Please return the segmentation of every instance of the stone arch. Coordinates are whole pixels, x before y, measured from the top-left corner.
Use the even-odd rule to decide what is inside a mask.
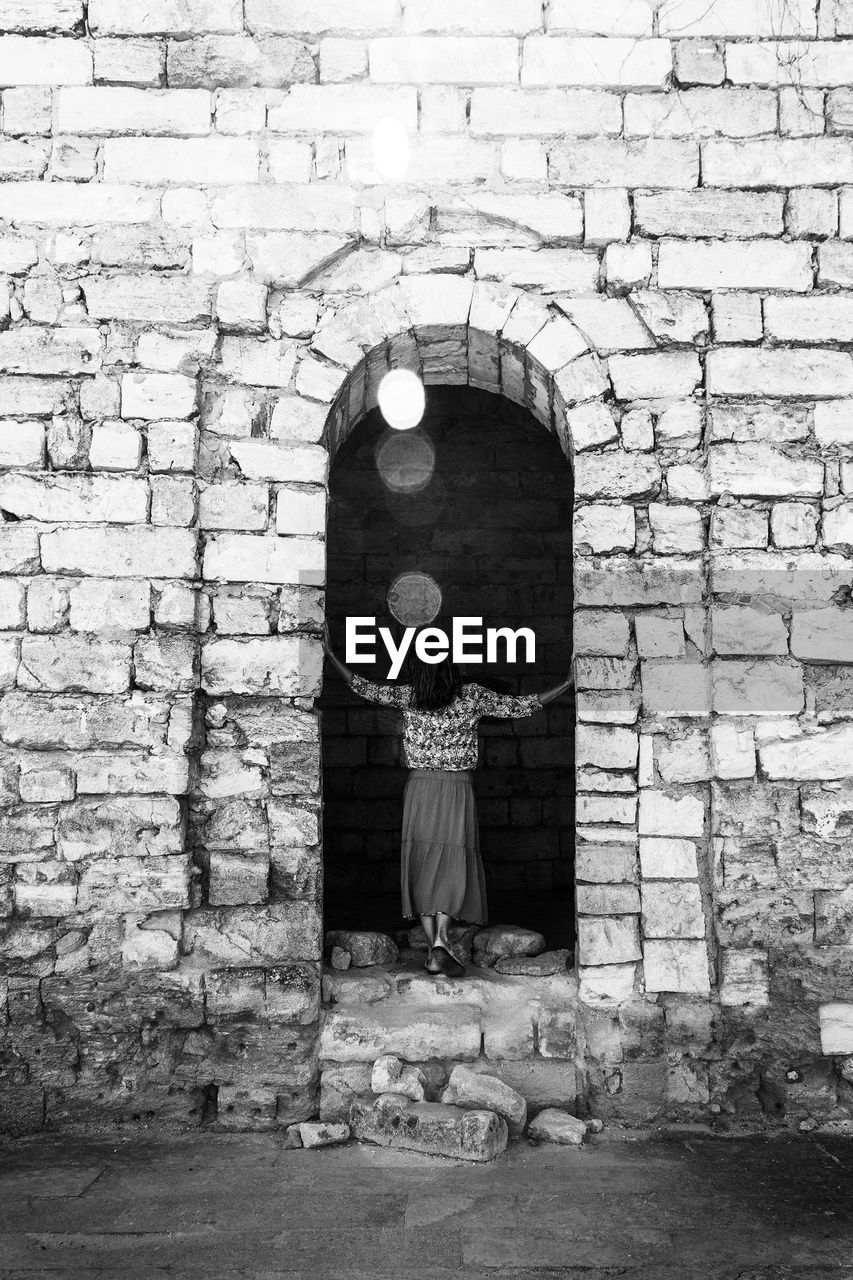
[[[341,374],[323,435],[331,456],[377,400],[378,387],[384,373],[393,368],[408,368],[420,374],[426,384],[467,384],[504,396],[527,409],[548,431],[556,432],[566,456],[571,460],[574,452],[573,431],[596,417],[613,419],[603,401],[612,391],[606,368],[586,335],[555,305],[522,290],[448,274],[405,277],[376,294],[343,307],[318,327],[311,344],[312,352],[333,362]]]
[[[311,341],[311,351],[343,371],[326,421],[324,435],[331,462],[348,436],[377,404],[379,383],[389,368],[407,368],[417,373],[427,385],[466,385],[495,394],[523,408],[556,439],[571,466],[577,442],[615,439],[618,429],[606,399],[612,392],[605,365],[585,334],[555,305],[525,291],[448,274],[403,278],[373,296],[346,305],[323,321]],[[570,594],[566,606],[568,614],[574,610]]]

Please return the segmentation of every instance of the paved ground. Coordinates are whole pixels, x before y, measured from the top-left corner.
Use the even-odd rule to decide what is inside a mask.
[[[853,1278],[853,1143],[830,1139],[712,1140],[694,1136],[636,1142],[605,1141],[584,1150],[519,1146],[493,1165],[479,1167],[352,1146],[321,1151],[284,1151],[273,1135],[203,1135],[114,1141],[35,1139],[8,1144],[0,1151],[0,1280],[155,1280],[262,1280],[326,1277],[330,1280],[428,1280],[605,1280],[830,1280]]]

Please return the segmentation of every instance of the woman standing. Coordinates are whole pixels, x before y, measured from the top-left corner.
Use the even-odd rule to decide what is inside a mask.
[[[420,916],[429,948],[426,967],[429,972],[457,976],[465,970],[452,953],[448,930],[453,919],[480,926],[487,922],[486,890],[471,772],[478,762],[478,723],[483,717],[520,718],[533,714],[572,687],[573,677],[538,695],[499,695],[477,684],[463,682],[457,668],[447,659],[429,665],[413,655],[411,684],[387,685],[371,682],[355,674],[333,653],[327,627],[324,636],[324,651],[354,692],[371,702],[400,708],[404,721],[403,755],[411,771],[405,787],[402,826],[401,863],[402,913],[408,920]]]

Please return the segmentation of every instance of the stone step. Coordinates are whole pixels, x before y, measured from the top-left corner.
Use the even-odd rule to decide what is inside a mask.
[[[507,1124],[495,1112],[483,1110],[463,1110],[454,1106],[432,1103],[412,1103],[408,1105],[389,1105],[385,1098],[372,1103],[353,1102],[350,1115],[351,1134],[359,1141],[399,1149],[479,1162],[492,1160],[506,1149],[508,1136]]]
[[[323,999],[328,1004],[372,1004],[392,998],[401,1003],[443,1007],[460,1003],[476,1005],[481,1008],[516,1007],[528,1001],[537,1001],[549,1006],[575,1007],[577,1000],[577,980],[570,970],[541,976],[504,974],[494,969],[481,969],[469,964],[464,975],[458,978],[427,974],[420,964],[377,966],[373,968],[342,971],[326,968],[323,975]]]
[[[431,1059],[473,1060],[479,1056],[481,1045],[481,1009],[478,1005],[453,1003],[438,1007],[382,1002],[374,1005],[338,1004],[324,1012],[320,1046],[320,1059],[339,1063],[372,1062],[384,1054],[393,1054],[407,1062],[419,1063]]]

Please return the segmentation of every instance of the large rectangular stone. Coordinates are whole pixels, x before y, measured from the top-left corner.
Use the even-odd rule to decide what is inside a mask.
[[[117,135],[127,133],[142,133],[153,136],[164,135],[198,136],[208,134],[211,129],[212,102],[209,91],[201,89],[140,89],[125,87],[62,88],[57,95],[57,131],[66,134]]]
[[[211,214],[214,225],[220,228],[274,230],[355,232],[359,226],[355,195],[352,189],[335,184],[279,184],[274,185],[234,186],[211,196]],[[2,193],[0,193],[0,214],[3,207]]]
[[[710,678],[707,666],[701,662],[681,661],[646,660],[642,664],[642,686],[643,708],[648,715],[663,717],[703,717],[709,715],[711,706]]]
[[[853,886],[847,886],[840,890],[829,890],[819,889],[815,894],[815,943],[823,946],[834,945],[853,946]]]
[[[211,320],[211,287],[209,282],[195,277],[134,274],[93,277],[82,282],[88,314],[95,319],[131,320],[161,323],[192,323]]]
[[[804,186],[832,186],[853,183],[853,141],[847,138],[810,137],[783,139],[735,141],[710,140],[703,145],[703,184],[712,187],[758,188],[777,187],[783,189]]]
[[[775,192],[752,192],[702,189],[694,191],[638,192],[635,197],[634,210],[635,228],[641,233],[657,236],[675,236],[690,240],[694,248],[693,237],[726,237],[781,236],[783,229],[783,195]]]
[[[316,35],[334,32],[350,35],[368,35],[396,29],[399,19],[399,0],[324,0],[323,4],[315,7],[307,6],[300,0],[245,0],[246,28],[252,32]]]
[[[293,85],[280,103],[269,108],[268,127],[272,132],[338,133],[343,134],[372,133],[379,121],[386,118],[398,120],[410,135],[417,131],[417,93],[414,87],[387,88],[361,84],[329,85],[304,85]]]
[[[714,607],[711,613],[712,635],[712,646],[715,653],[722,655],[787,655],[788,649],[787,631],[781,614],[774,612],[763,612],[756,608],[744,606]]]
[[[632,769],[636,767],[639,747],[639,740],[636,731],[620,727],[605,727],[588,724],[578,724],[576,736],[576,765],[590,764],[598,767],[612,769]]]
[[[621,845],[613,844],[599,845],[580,842],[576,849],[576,877],[578,881],[595,884],[637,883],[636,851],[633,845]]]
[[[772,779],[813,780],[830,780],[850,777],[850,763],[853,750],[853,725],[845,723],[813,734],[796,736],[775,741],[771,740],[759,744],[758,752],[760,765],[767,777]]]
[[[696,241],[665,240],[659,245],[658,282],[661,288],[704,290],[723,289],[782,289],[804,292],[812,287],[811,246],[806,242],[783,243],[767,240],[704,244]]]
[[[625,100],[625,136],[686,137],[708,137],[716,134],[731,138],[754,136],[776,132],[777,109],[777,94],[768,90],[713,88],[700,87],[657,94],[627,94]]]
[[[744,716],[786,716],[799,714],[803,709],[804,701],[802,667],[796,663],[759,658],[753,661],[716,661],[712,668],[713,691],[713,708],[716,714]]]
[[[206,88],[216,86],[250,89],[257,88],[289,88],[294,82],[315,80],[316,67],[308,47],[300,41],[281,37],[263,37],[259,39],[244,35],[206,35],[187,40],[183,39],[170,41],[168,51],[168,78],[171,86]],[[228,131],[234,136],[250,131],[237,129]]]
[[[659,28],[662,33],[680,37],[719,36],[749,37],[764,36],[781,37],[814,35],[816,30],[815,11],[809,0],[791,0],[783,5],[776,5],[763,0],[716,0],[710,5],[704,0],[665,0],[659,11]]]
[[[309,697],[319,692],[322,673],[322,648],[314,638],[294,636],[273,636],[245,640],[225,639],[210,641],[202,647],[202,686],[210,694],[245,693]]]
[[[370,77],[374,83],[449,84],[483,85],[517,83],[519,75],[518,41],[508,37],[428,37],[382,38],[371,40],[368,49]]]
[[[636,915],[611,917],[581,916],[577,920],[579,956],[581,965],[611,965],[637,960],[642,957],[638,920]]]
[[[711,351],[707,357],[706,378],[709,391],[714,395],[783,397],[798,396],[814,398],[853,396],[853,359],[848,352],[793,348],[774,350],[732,347]]]
[[[661,882],[643,883],[642,894],[642,927],[645,938],[705,938],[705,920],[699,884],[691,881],[675,882]]]
[[[293,902],[193,911],[184,918],[184,949],[187,954],[206,964],[268,966],[291,960],[319,960],[321,953],[321,918],[318,906],[312,902]]]
[[[616,355],[611,357],[608,363],[609,370],[618,398],[630,400],[691,395],[701,380],[702,373],[698,358],[693,352],[676,351],[633,355]]]
[[[23,637],[18,683],[21,688],[37,691],[58,691],[78,690],[95,693],[121,693],[129,687],[131,650],[130,645],[95,636],[48,635]]]
[[[0,39],[0,86],[49,85],[91,85],[93,73],[93,61],[91,49],[81,40],[45,38],[33,36],[3,35]]]
[[[94,860],[83,868],[78,891],[78,907],[81,911],[146,912],[174,910],[190,906],[189,891],[191,860],[188,855],[152,858],[120,858],[110,857]]]
[[[693,792],[680,792],[667,793],[649,788],[640,791],[639,824],[640,836],[667,836],[701,838],[704,831],[705,805],[702,796]]]
[[[325,580],[325,544],[320,538],[293,536],[255,536],[248,534],[222,534],[211,539],[205,548],[203,573],[206,580],[239,582],[298,583],[322,586]]]
[[[727,46],[726,55],[727,76],[733,84],[776,85],[790,86],[801,93],[814,86],[829,88],[849,85],[853,76],[853,53],[848,40],[835,41],[800,41],[793,46],[796,52],[793,58],[779,57],[779,44],[773,41],[740,43]]]
[[[42,565],[46,572],[63,572],[80,573],[96,577],[193,578],[196,571],[196,535],[188,530],[139,526],[132,529],[103,528],[59,530],[41,535]]]
[[[543,89],[479,88],[472,91],[470,129],[472,136],[516,137],[521,136],[584,136],[617,135],[621,130],[621,115],[618,98],[611,94],[584,89]]]
[[[853,664],[853,614],[837,607],[793,613],[791,625],[791,654],[805,661],[814,662]]]
[[[696,846],[694,842],[686,839],[667,837],[641,837],[639,843],[640,866],[643,880],[668,880],[697,878],[698,872]]]
[[[552,181],[572,187],[595,186],[637,188],[693,188],[697,186],[699,175],[699,155],[697,142],[684,140],[648,139],[636,140],[597,139],[555,144],[548,159]]]
[[[769,998],[768,954],[766,950],[757,948],[731,949],[721,951],[721,970],[720,1003],[727,1007],[749,1005],[758,1006],[767,1005]]]
[[[405,34],[521,35],[542,29],[542,13],[538,0],[467,0],[463,8],[454,0],[407,0],[403,17],[403,30]]]
[[[796,457],[772,445],[759,442],[746,442],[735,444],[715,444],[710,447],[707,472],[711,495],[717,496],[728,494],[749,497],[817,497],[823,493],[824,477],[823,463],[812,457]]]
[[[821,1005],[819,1009],[821,1047],[823,1054],[849,1055],[853,1053],[853,1002],[845,1001],[837,1001]]]
[[[128,5],[124,0],[89,0],[89,23],[93,31],[100,35],[140,35],[149,37],[156,34],[190,36],[202,32],[238,32],[242,30],[242,0],[147,0],[143,9]]]
[[[583,293],[595,288],[598,280],[599,266],[597,257],[582,250],[560,249],[496,248],[479,248],[475,252],[474,263],[476,279],[495,279],[507,284],[530,288],[540,288],[552,291],[575,293]]]
[[[20,520],[31,519],[57,523],[102,522],[121,524],[144,524],[146,520],[149,494],[147,481],[134,478],[84,474],[47,474],[36,476],[8,473],[0,477],[0,507]]]
[[[707,994],[710,989],[708,970],[707,948],[704,941],[668,940],[648,940],[644,946],[643,954],[646,992],[678,992],[692,994]]]
[[[101,183],[64,183],[22,182],[6,182],[0,188],[0,218],[10,222],[46,226],[56,226],[76,229],[101,223],[135,224],[148,222],[160,206],[156,193],[140,187]]]
[[[604,86],[616,88],[662,88],[672,73],[671,43],[667,40],[620,37],[560,37],[550,34],[529,36],[523,43],[521,82],[525,85],[561,85]]]
[[[191,139],[154,138],[107,138],[104,144],[104,178],[106,182],[158,185],[226,185],[257,182],[259,157],[257,141],[251,139],[217,136]]]
[[[853,298],[843,295],[822,293],[818,295],[803,298],[769,297],[764,302],[764,321],[766,334],[782,341],[797,342],[853,342]]]
[[[189,418],[196,410],[197,383],[194,377],[177,373],[126,373],[122,376],[121,389],[121,416],[126,419],[137,418],[148,420]]]
[[[608,556],[595,559],[582,559],[575,571],[576,603],[580,606],[615,606],[677,604],[699,604],[704,592],[704,576],[700,561],[687,558],[668,557],[663,560],[630,560],[623,557]]]
[[[341,1062],[374,1061],[383,1054],[392,1054],[408,1062],[420,1063],[434,1058],[472,1060],[479,1056],[481,1037],[481,1010],[476,1004],[444,1004],[435,1007],[421,1006],[386,1007],[382,1005],[358,1006],[336,1005],[324,1015],[320,1043],[320,1059]]]
[[[0,4],[0,30],[23,33],[36,31],[49,33],[61,31],[71,32],[83,19],[83,0],[3,0]]]
[[[0,333],[0,371],[12,373],[66,374],[70,375],[96,372],[100,364],[101,352],[101,337],[97,329],[69,328],[48,329],[43,327],[29,326],[24,328],[16,328]]]

